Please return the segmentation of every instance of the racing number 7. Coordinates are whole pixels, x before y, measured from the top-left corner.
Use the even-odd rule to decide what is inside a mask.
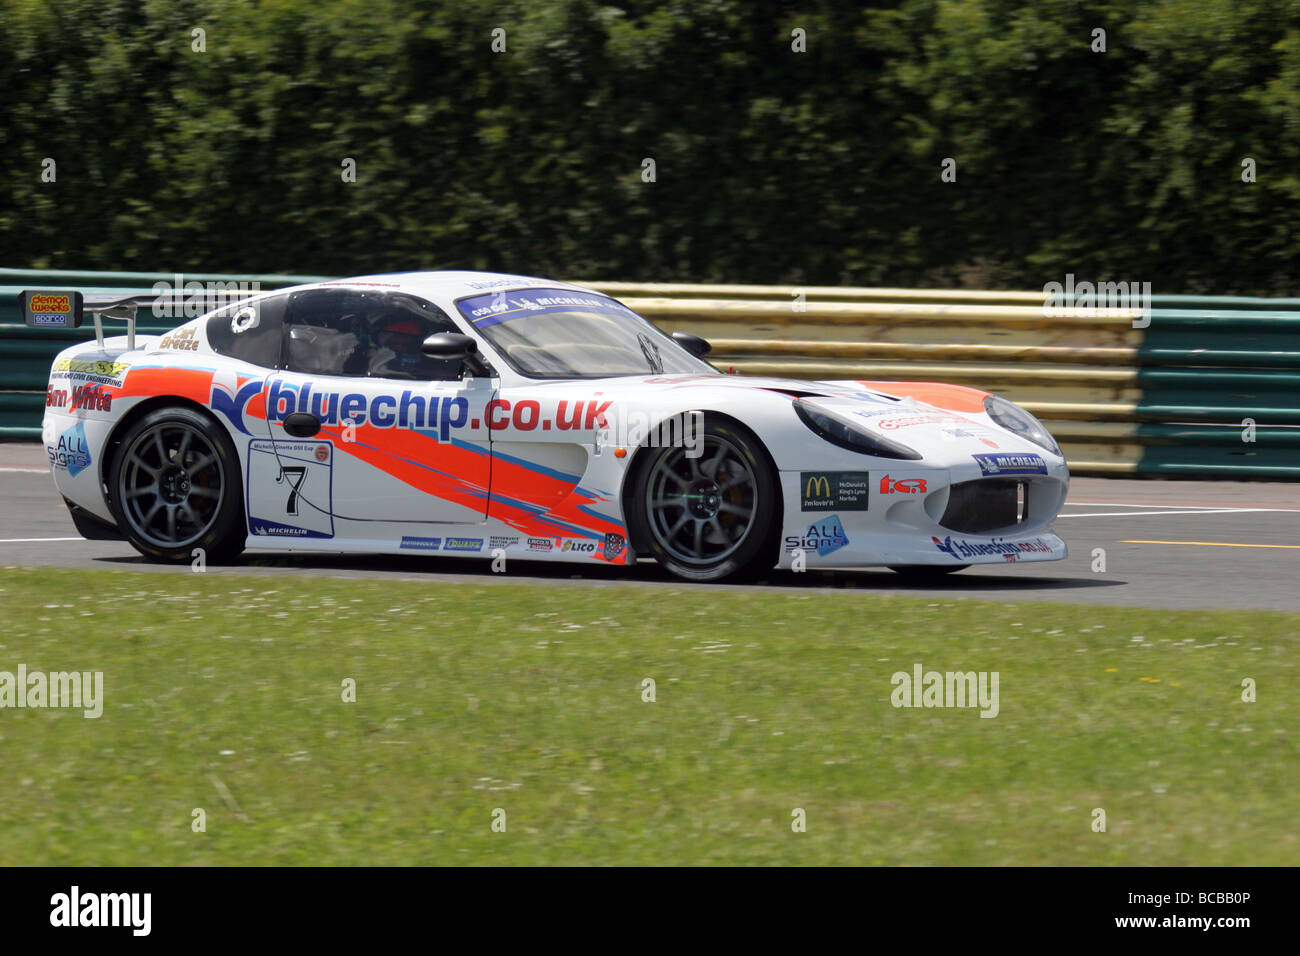
[[[298,499],[301,487],[305,479],[307,468],[303,466],[282,467],[280,473],[275,480],[278,484],[285,480],[286,475],[290,476],[291,490],[286,505],[286,515],[291,516],[298,516]]]

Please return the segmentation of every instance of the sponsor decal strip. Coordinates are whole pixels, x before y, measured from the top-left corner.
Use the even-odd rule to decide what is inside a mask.
[[[995,555],[1002,555],[1012,560],[1020,553],[1051,553],[1056,549],[1053,545],[1040,537],[1029,540],[1007,541],[1001,538],[994,538],[989,541],[971,541],[947,536],[942,541],[937,537],[932,536],[932,542],[938,550],[958,559]]]

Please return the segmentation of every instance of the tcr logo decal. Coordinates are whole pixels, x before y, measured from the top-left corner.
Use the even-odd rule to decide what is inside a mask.
[[[887,474],[881,478],[879,489],[880,494],[884,495],[896,493],[923,494],[927,492],[927,479],[919,478],[902,479],[894,480]]]

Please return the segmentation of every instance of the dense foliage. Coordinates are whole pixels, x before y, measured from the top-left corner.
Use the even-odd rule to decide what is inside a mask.
[[[0,0],[0,264],[35,267],[344,274],[412,268],[468,267],[611,279],[1039,287],[1070,272],[1081,278],[1151,281],[1158,292],[1298,293],[1291,267],[1300,255],[1300,10],[1298,0],[895,0],[881,4],[724,0],[606,5],[590,0],[408,2],[404,0],[197,0]],[[956,181],[941,181],[944,158],[956,160]],[[1244,159],[1255,160],[1257,182],[1242,182]],[[56,182],[42,182],[45,158],[55,159]],[[806,31],[806,52],[794,52],[793,30]],[[344,182],[343,161],[356,161],[356,182]],[[655,182],[642,181],[644,159],[654,160]],[[1093,52],[1097,28],[1105,29],[1106,52]]]

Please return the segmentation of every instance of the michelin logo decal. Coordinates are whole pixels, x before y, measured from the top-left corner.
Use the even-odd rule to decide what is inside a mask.
[[[1047,468],[1041,456],[1034,454],[993,453],[989,454],[977,454],[972,457],[979,464],[982,475],[1024,475],[1047,474]]]

